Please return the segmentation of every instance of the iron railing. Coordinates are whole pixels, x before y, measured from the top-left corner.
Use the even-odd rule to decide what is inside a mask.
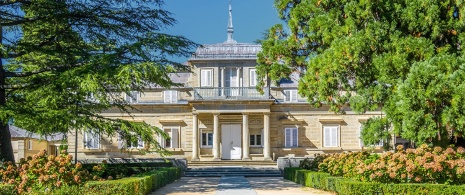
[[[263,94],[258,91],[255,87],[203,87],[199,88],[197,86],[194,90],[194,100],[229,100],[227,99],[235,100],[261,100],[270,99],[269,90],[268,88],[263,88]]]

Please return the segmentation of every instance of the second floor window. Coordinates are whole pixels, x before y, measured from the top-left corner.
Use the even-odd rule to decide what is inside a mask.
[[[178,91],[170,90],[166,91],[164,91],[164,103],[177,103],[178,97]]]
[[[297,96],[298,98],[297,90],[284,90],[285,98],[285,102],[297,102]]]
[[[213,82],[212,80],[213,78],[213,74],[212,69],[203,69],[202,68],[201,73],[200,77],[201,75],[200,81],[201,79],[201,87],[211,87],[213,86]]]

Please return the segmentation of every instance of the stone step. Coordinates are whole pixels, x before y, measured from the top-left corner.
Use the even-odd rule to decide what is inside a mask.
[[[192,161],[188,163],[188,167],[203,167],[222,166],[245,166],[264,167],[262,166],[276,167],[277,165],[278,164],[274,161]]]
[[[281,172],[275,167],[192,167],[194,168],[189,168],[185,171],[184,175],[187,177],[212,177],[233,176],[256,177],[281,177]]]

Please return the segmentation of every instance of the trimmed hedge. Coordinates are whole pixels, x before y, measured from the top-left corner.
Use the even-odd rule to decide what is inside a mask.
[[[125,194],[138,195],[146,195],[157,189],[162,187],[169,183],[171,183],[180,178],[181,178],[181,172],[179,168],[173,167],[167,168],[161,168],[154,171],[149,172],[130,177],[117,180],[97,181],[92,181],[88,182],[82,186],[78,187],[78,186],[63,187],[59,189],[49,192],[35,192],[34,194],[40,195],[43,194],[63,195],[70,194],[81,194],[85,191],[85,194],[96,195],[121,195]]]
[[[336,192],[341,195],[357,195],[364,194],[368,195],[377,194],[410,194],[447,195],[454,195],[465,194],[465,185],[426,184],[392,184],[356,181],[340,177],[331,177],[328,173],[316,172],[295,168],[284,168],[284,178],[309,187]]]
[[[0,184],[0,195],[12,195],[16,194],[15,186],[13,185],[6,185]]]

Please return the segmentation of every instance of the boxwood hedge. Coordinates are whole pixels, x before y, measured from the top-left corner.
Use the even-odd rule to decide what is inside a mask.
[[[284,178],[309,187],[336,192],[341,195],[362,195],[385,194],[402,194],[411,195],[415,194],[442,195],[454,195],[465,194],[465,185],[430,184],[426,183],[422,184],[393,184],[385,183],[367,182],[355,181],[347,178],[337,177],[332,177],[327,173],[310,171],[296,168],[286,168],[284,171]]]

